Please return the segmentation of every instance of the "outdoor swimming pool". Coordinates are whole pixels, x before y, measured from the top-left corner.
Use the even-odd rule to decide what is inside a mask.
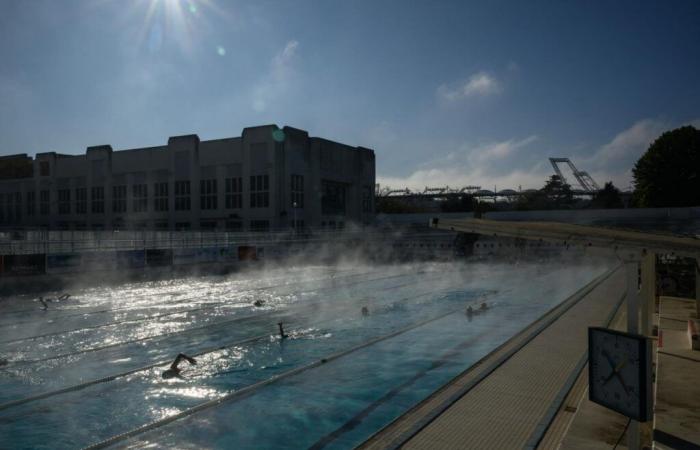
[[[0,357],[8,362],[0,368],[0,448],[82,448],[152,423],[151,428],[116,442],[115,446],[176,448],[352,448],[606,270],[606,265],[566,266],[555,262],[529,265],[465,263],[433,263],[385,266],[296,267],[222,276],[124,284],[118,287],[75,290],[66,302],[50,303],[47,311],[30,298],[10,298],[0,303]],[[198,365],[182,364],[183,379],[162,379],[161,374],[180,351],[195,357]],[[485,300],[491,308],[470,318],[464,313],[468,304],[476,307]],[[280,339],[276,323],[283,322],[289,339]],[[361,314],[362,306],[368,307],[369,316]]]

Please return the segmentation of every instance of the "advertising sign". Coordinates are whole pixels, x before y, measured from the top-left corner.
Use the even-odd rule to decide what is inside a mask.
[[[108,251],[106,252],[87,252],[82,254],[82,269],[88,271],[103,271],[112,270],[117,267],[116,252],[112,251]]]
[[[3,274],[10,276],[37,275],[45,273],[45,254],[27,254],[23,255],[5,255],[3,258]]]
[[[146,264],[150,267],[158,267],[169,266],[173,264],[173,251],[170,249],[146,249]]]
[[[238,246],[238,259],[241,261],[251,261],[257,259],[257,250],[255,246]]]
[[[64,254],[49,254],[46,258],[46,273],[67,273],[79,271],[81,266],[81,254],[69,253]]]
[[[174,248],[173,251],[173,265],[182,265],[195,264],[197,261],[197,249],[191,248]]]
[[[129,250],[127,251],[117,251],[116,254],[117,268],[143,268],[145,265],[145,252],[142,250]]]

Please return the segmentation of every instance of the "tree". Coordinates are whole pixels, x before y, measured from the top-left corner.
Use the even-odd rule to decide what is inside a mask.
[[[692,126],[685,126],[665,133],[654,141],[645,153],[636,163],[633,170],[633,174],[635,189],[634,193],[635,203],[642,207],[671,207],[700,206],[700,131]]]
[[[620,192],[613,184],[611,180],[605,184],[603,189],[596,193],[592,200],[591,199],[590,207],[595,208],[621,208],[624,206],[620,195]]]
[[[541,190],[545,195],[550,205],[557,209],[563,206],[570,206],[573,202],[573,193],[571,189],[571,186],[563,182],[561,178],[557,175],[552,175],[549,180],[546,181],[545,185]]]

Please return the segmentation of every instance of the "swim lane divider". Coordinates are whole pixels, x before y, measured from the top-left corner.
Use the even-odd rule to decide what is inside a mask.
[[[479,375],[459,389],[407,430],[395,438],[384,447],[388,450],[397,450],[436,419],[440,415],[493,372],[559,318],[614,274],[622,265],[617,265],[584,286],[568,298],[548,311],[539,319],[483,357],[464,371],[456,376],[435,392],[446,388],[469,372],[476,370],[480,371]],[[365,443],[371,440],[390,427],[406,414],[403,414],[370,436]],[[496,354],[511,345],[516,341],[520,341],[512,348],[492,362],[488,361]],[[416,409],[431,399],[432,395],[417,404],[408,411]],[[357,448],[361,448],[364,444],[360,444]],[[488,366],[481,366],[488,362]]]
[[[429,319],[416,323],[393,332],[379,337],[305,365],[288,371],[259,382],[213,400],[207,401],[168,417],[150,423],[129,431],[112,437],[84,448],[84,450],[92,450],[105,448],[132,437],[163,426],[167,424],[210,408],[227,402],[248,397],[261,388],[327,363],[380,342],[394,337],[444,318],[455,313],[463,311],[462,306],[458,309],[452,310]]]
[[[0,404],[0,411],[13,407],[59,395],[76,391],[98,384],[108,382],[136,373],[154,368],[171,362],[171,360],[167,359],[131,370],[115,374],[109,376],[60,389],[43,393],[28,397]],[[219,346],[209,347],[196,353],[192,353],[193,356],[200,356],[204,354],[233,347],[269,337],[270,333],[264,334]],[[275,310],[267,313],[257,315],[238,318],[239,320],[264,317],[275,315]],[[409,300],[422,297],[435,292],[432,291],[403,298],[401,301]],[[315,304],[307,305],[304,309],[312,308]]]
[[[14,365],[29,364],[49,361],[108,349],[140,342],[159,339],[175,335],[191,333],[237,322],[242,320],[259,318],[274,314],[279,311],[272,311],[268,314],[264,314],[252,315],[221,321],[206,325],[167,333],[119,342],[107,345],[69,352],[42,358],[27,360],[10,361],[8,365]],[[402,287],[407,285],[414,284],[416,280],[387,288],[377,290],[385,290]],[[374,279],[366,281],[374,281],[398,277],[396,276]],[[303,307],[307,309],[319,303],[318,302]],[[325,287],[317,290],[303,291],[306,292],[314,292],[326,289]],[[342,286],[352,285],[354,283],[350,283]]]

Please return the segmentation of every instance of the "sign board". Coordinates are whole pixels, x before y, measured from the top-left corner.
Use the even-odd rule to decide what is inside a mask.
[[[589,351],[589,399],[639,422],[651,420],[653,416],[652,374],[651,370],[652,354],[651,341],[645,336],[617,331],[605,328],[592,327],[588,329]]]
[[[88,252],[82,253],[82,266],[84,271],[102,271],[113,270],[116,266],[116,252],[112,251],[97,251],[93,252]]]
[[[173,263],[173,251],[170,249],[146,249],[146,264],[151,267],[156,267],[171,266]]]
[[[116,253],[117,267],[122,268],[141,268],[145,266],[145,252],[142,250],[129,250],[127,251],[117,251]]]
[[[33,275],[45,273],[45,269],[46,261],[45,254],[23,254],[19,255],[4,255],[3,260],[3,275],[14,276]]]
[[[67,273],[80,271],[81,263],[81,254],[73,253],[68,253],[64,254],[48,254],[46,260],[46,269],[47,273]]]

